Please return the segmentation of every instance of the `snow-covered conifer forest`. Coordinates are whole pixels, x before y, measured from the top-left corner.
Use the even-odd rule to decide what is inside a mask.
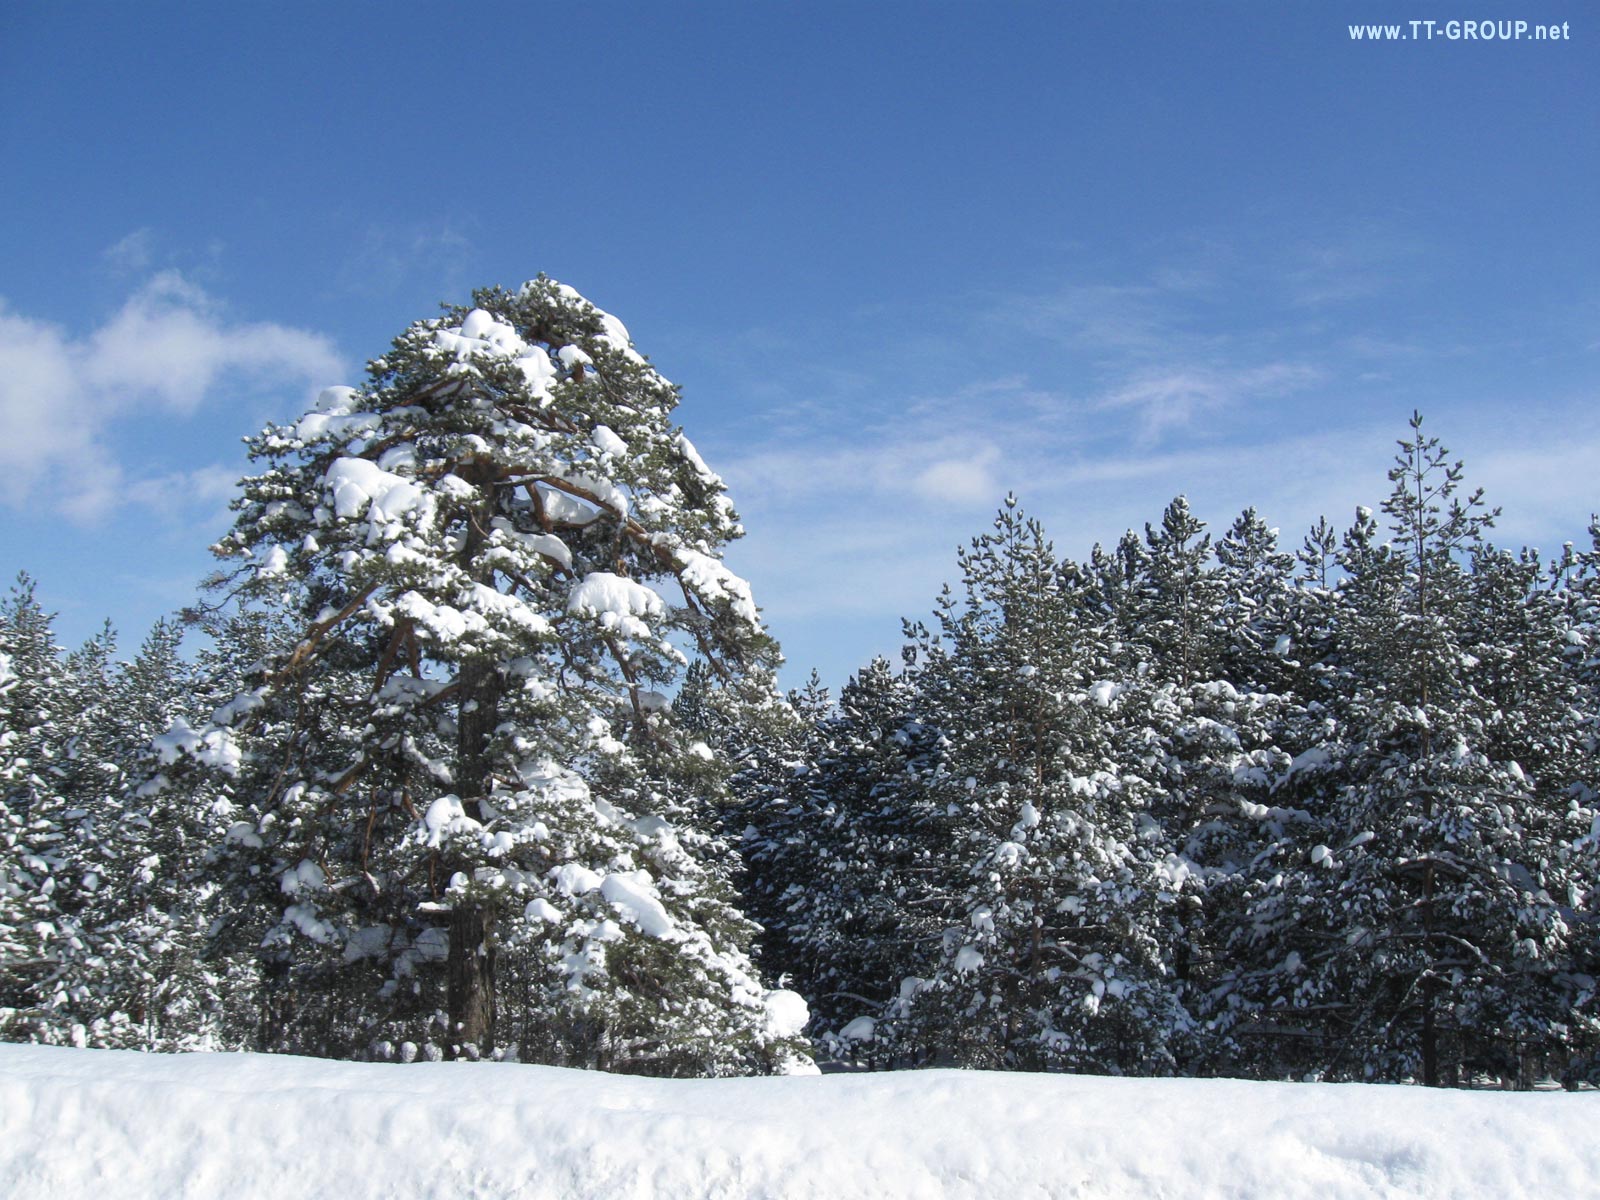
[[[959,554],[929,619],[907,622],[901,662],[867,662],[835,697],[817,683],[784,696],[754,590],[724,565],[723,548],[743,531],[724,485],[672,418],[677,396],[611,316],[543,277],[411,325],[354,388],[332,388],[299,420],[260,431],[204,593],[128,655],[111,631],[64,652],[26,575],[0,607],[0,1027],[5,1040],[140,1050],[253,1050],[362,1061],[488,1059],[673,1077],[810,1073],[820,1061],[882,1071],[925,1066],[1085,1074],[1581,1086],[1600,1076],[1600,797],[1600,540],[1551,555],[1495,544],[1495,512],[1420,416],[1398,429],[1391,490],[1348,521],[1282,537],[1256,510],[1210,527],[1178,496],[1142,530],[1107,537],[1083,562],[1065,558],[1012,496]]]

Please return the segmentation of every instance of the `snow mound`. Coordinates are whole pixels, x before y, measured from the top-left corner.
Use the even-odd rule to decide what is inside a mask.
[[[754,1079],[666,1081],[498,1063],[353,1064],[259,1055],[170,1056],[0,1044],[0,1195],[105,1200],[123,1197],[376,1200],[381,1197],[733,1198],[968,1197],[1231,1198],[1521,1198],[1592,1195],[1600,1164],[1591,1095],[1434,1092],[1399,1086],[1266,1084],[1215,1080],[1145,1080],[944,1071]]]

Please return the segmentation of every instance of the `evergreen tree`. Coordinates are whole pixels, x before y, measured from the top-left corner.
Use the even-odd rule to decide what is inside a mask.
[[[937,614],[944,645],[924,649],[924,704],[948,742],[946,767],[929,786],[934,809],[945,811],[951,824],[941,908],[947,928],[927,971],[890,1010],[900,1035],[942,1059],[968,1065],[1143,1072],[1171,1070],[1170,1032],[1187,1023],[1175,1007],[1155,929],[1164,899],[1155,855],[1139,839],[1148,824],[1145,781],[1114,763],[1105,715],[1119,703],[1117,683],[1101,677],[1103,632],[1080,617],[1097,610],[1077,605],[1038,523],[1023,518],[1009,497],[993,530],[961,554],[964,601],[947,598]]]
[[[9,1037],[39,1036],[48,1026],[50,1012],[65,975],[63,957],[76,933],[56,901],[63,867],[63,842],[67,838],[59,785],[67,748],[57,730],[65,697],[60,652],[52,631],[53,617],[37,602],[35,582],[23,573],[0,608],[0,1032]]]
[[[99,951],[97,935],[85,918],[86,899],[97,890],[108,853],[91,811],[84,803],[103,778],[101,723],[115,641],[109,626],[78,650],[65,656],[53,638],[53,617],[38,604],[34,580],[23,574],[0,610],[0,656],[7,660],[0,691],[0,930],[0,1028],[12,1036],[83,1043],[86,1023],[99,1011],[87,969]]]
[[[87,815],[81,844],[97,856],[82,872],[84,890],[80,922],[94,944],[94,954],[85,964],[85,980],[95,996],[94,1013],[85,1021],[91,1043],[147,1049],[193,1049],[219,1045],[220,988],[202,959],[207,923],[200,869],[212,832],[185,807],[142,796],[138,787],[155,770],[160,746],[172,728],[186,729],[199,716],[193,711],[194,672],[180,654],[182,630],[164,619],[156,624],[131,662],[118,664],[107,674],[91,740],[93,768],[85,771],[79,800]]]
[[[217,879],[235,897],[249,878],[279,890],[264,941],[290,964],[306,954],[333,972],[373,960],[391,970],[378,999],[412,993],[411,1010],[443,999],[445,1053],[484,1055],[516,1036],[524,1055],[612,1068],[677,1073],[774,1068],[793,1056],[783,996],[769,1004],[744,952],[752,932],[725,885],[665,819],[686,782],[701,778],[709,747],[676,727],[665,693],[685,667],[684,643],[728,679],[760,673],[773,652],[746,584],[721,564],[719,547],[742,531],[720,484],[670,417],[677,394],[633,348],[620,322],[543,277],[516,291],[479,291],[472,307],[413,324],[371,368],[364,388],[325,391],[317,411],[253,438],[250,451],[265,471],[245,482],[235,526],[216,551],[239,561],[228,585],[267,606],[292,605],[299,634],[214,721],[177,746],[183,769],[209,765],[237,811]]]
[[[883,1058],[867,1036],[874,1015],[896,996],[902,979],[912,974],[941,927],[912,901],[926,892],[937,826],[925,803],[925,784],[937,771],[940,758],[939,735],[918,719],[916,684],[880,656],[850,679],[842,690],[837,712],[824,713],[825,698],[816,687],[795,705],[813,716],[802,769],[790,772],[788,787],[751,813],[746,845],[751,867],[753,913],[764,926],[768,967],[788,975],[811,1004],[813,1037],[833,1038],[840,1052],[878,1062]],[[844,1028],[864,1037],[838,1040]]]
[[[1308,866],[1326,878],[1327,910],[1339,922],[1322,968],[1333,972],[1329,987],[1348,997],[1334,1067],[1373,1078],[1419,1077],[1427,1085],[1441,1084],[1478,1065],[1515,1077],[1518,1056],[1559,1039],[1549,983],[1565,954],[1566,923],[1556,896],[1552,838],[1562,840],[1528,772],[1510,754],[1516,742],[1496,732],[1506,722],[1493,693],[1507,687],[1504,668],[1513,648],[1486,638],[1479,607],[1515,575],[1482,542],[1495,513],[1482,511],[1481,495],[1459,496],[1462,469],[1415,416],[1390,476],[1395,488],[1385,506],[1395,539],[1380,545],[1366,517],[1345,540],[1340,715],[1344,733],[1331,842],[1311,847]],[[1524,592],[1514,602],[1521,623],[1539,614]],[[1474,561],[1487,572],[1480,580],[1467,569]]]

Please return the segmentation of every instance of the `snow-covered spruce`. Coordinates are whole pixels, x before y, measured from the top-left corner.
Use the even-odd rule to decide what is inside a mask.
[[[171,763],[152,789],[181,788],[232,817],[215,861],[219,939],[243,953],[257,945],[264,999],[261,1044],[352,1054],[374,1042],[405,1058],[421,1048],[466,1057],[513,1052],[526,1059],[675,1075],[775,1070],[804,1066],[793,996],[764,991],[746,954],[754,928],[738,912],[725,878],[669,820],[689,788],[716,786],[700,742],[677,728],[665,697],[693,659],[727,679],[768,678],[775,653],[746,584],[723,565],[720,548],[743,532],[722,485],[671,418],[678,394],[634,348],[620,321],[542,276],[517,290],[480,290],[470,306],[413,324],[370,369],[364,387],[327,389],[313,412],[251,439],[262,473],[244,481],[235,525],[215,551],[238,564],[223,585],[294,626],[208,726],[167,740]]]
[[[814,1033],[837,1054],[876,1065],[960,1063],[1102,1071],[1459,1082],[1487,1076],[1523,1088],[1544,1074],[1572,1084],[1599,1076],[1596,764],[1600,550],[1567,550],[1548,573],[1531,550],[1515,556],[1488,545],[1476,499],[1457,496],[1461,471],[1415,419],[1391,476],[1390,541],[1365,507],[1342,540],[1320,521],[1295,561],[1250,509],[1214,545],[1180,496],[1156,523],[1079,563],[1056,562],[1038,529],[1009,507],[961,559],[962,588],[939,601],[936,636],[913,624],[905,674],[875,662],[844,690],[838,715],[815,721],[800,769],[748,798],[750,894],[781,963],[816,1002]]]
[[[49,1014],[67,1001],[69,966],[75,955],[76,928],[63,908],[68,807],[59,784],[70,734],[63,710],[70,702],[68,682],[52,630],[52,619],[37,602],[33,581],[22,575],[0,606],[0,1036],[35,1036],[48,1024]]]
[[[928,718],[949,743],[941,773],[927,785],[933,809],[945,819],[940,845],[919,867],[934,883],[946,925],[918,978],[902,981],[873,1037],[897,1039],[915,1057],[980,1066],[1147,1072],[1171,1069],[1172,1047],[1189,1024],[1167,980],[1156,926],[1172,891],[1157,848],[1142,833],[1147,786],[1135,771],[1117,769],[1107,708],[1089,696],[1102,672],[1100,616],[1085,603],[1080,580],[1064,574],[1041,528],[1008,501],[989,532],[958,555],[963,574],[961,600],[947,593],[937,610],[940,638],[922,637],[917,656]]]

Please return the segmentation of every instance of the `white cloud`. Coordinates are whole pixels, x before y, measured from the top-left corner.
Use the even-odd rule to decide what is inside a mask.
[[[131,232],[103,252],[103,257],[107,264],[116,271],[134,274],[148,270],[154,260],[155,238],[153,231],[147,227]]]
[[[169,516],[193,512],[197,506],[223,512],[238,483],[238,471],[213,464],[155,475],[130,478],[119,462],[106,458],[75,476],[76,486],[64,491],[59,500],[59,508],[68,516],[82,523],[92,523],[115,505],[135,506]]]
[[[1139,370],[1125,383],[1110,391],[1101,402],[1106,409],[1133,409],[1139,416],[1141,441],[1149,445],[1170,430],[1190,427],[1199,416],[1247,401],[1281,396],[1318,381],[1322,373],[1304,364],[1283,362],[1248,368],[1226,370],[1198,367]]]
[[[233,323],[215,300],[175,271],[157,274],[100,327],[82,335],[10,310],[0,299],[0,501],[13,507],[44,503],[81,520],[92,520],[117,501],[162,507],[178,496],[205,498],[216,489],[215,469],[155,475],[130,471],[110,446],[119,423],[187,417],[231,388],[245,384],[288,385],[310,391],[340,376],[342,363],[326,336],[273,323]]]
[[[993,468],[1001,456],[999,450],[993,446],[984,446],[972,454],[938,460],[919,472],[912,482],[916,492],[932,503],[967,503],[990,500],[995,494],[998,486],[993,475]]]
[[[1114,544],[1123,531],[1158,521],[1164,504],[1181,492],[1217,537],[1247,505],[1281,531],[1280,546],[1294,552],[1319,516],[1344,530],[1359,503],[1376,507],[1385,499],[1395,438],[1406,431],[1402,413],[1335,427],[1299,416],[1260,421],[1243,437],[1179,440],[1153,449],[1125,427],[1114,435],[1090,439],[1080,427],[1115,415],[1077,411],[1054,423],[1040,422],[1033,407],[1001,405],[984,414],[982,439],[957,432],[933,439],[924,423],[864,428],[848,446],[798,442],[710,459],[726,477],[751,533],[734,551],[735,566],[754,582],[777,635],[800,668],[820,664],[834,683],[876,651],[896,650],[900,617],[926,618],[943,583],[957,581],[956,550],[985,530],[1006,491],[1015,491],[1028,515],[1041,519],[1059,554],[1082,559],[1094,543]],[[1466,463],[1466,486],[1486,486],[1488,502],[1506,507],[1494,537],[1507,545],[1538,544],[1553,552],[1566,537],[1580,537],[1594,502],[1590,482],[1600,470],[1600,438],[1577,435],[1587,405],[1559,406],[1512,431],[1480,413],[1460,408],[1436,422]],[[1244,380],[1264,392],[1295,377],[1264,369]]]

